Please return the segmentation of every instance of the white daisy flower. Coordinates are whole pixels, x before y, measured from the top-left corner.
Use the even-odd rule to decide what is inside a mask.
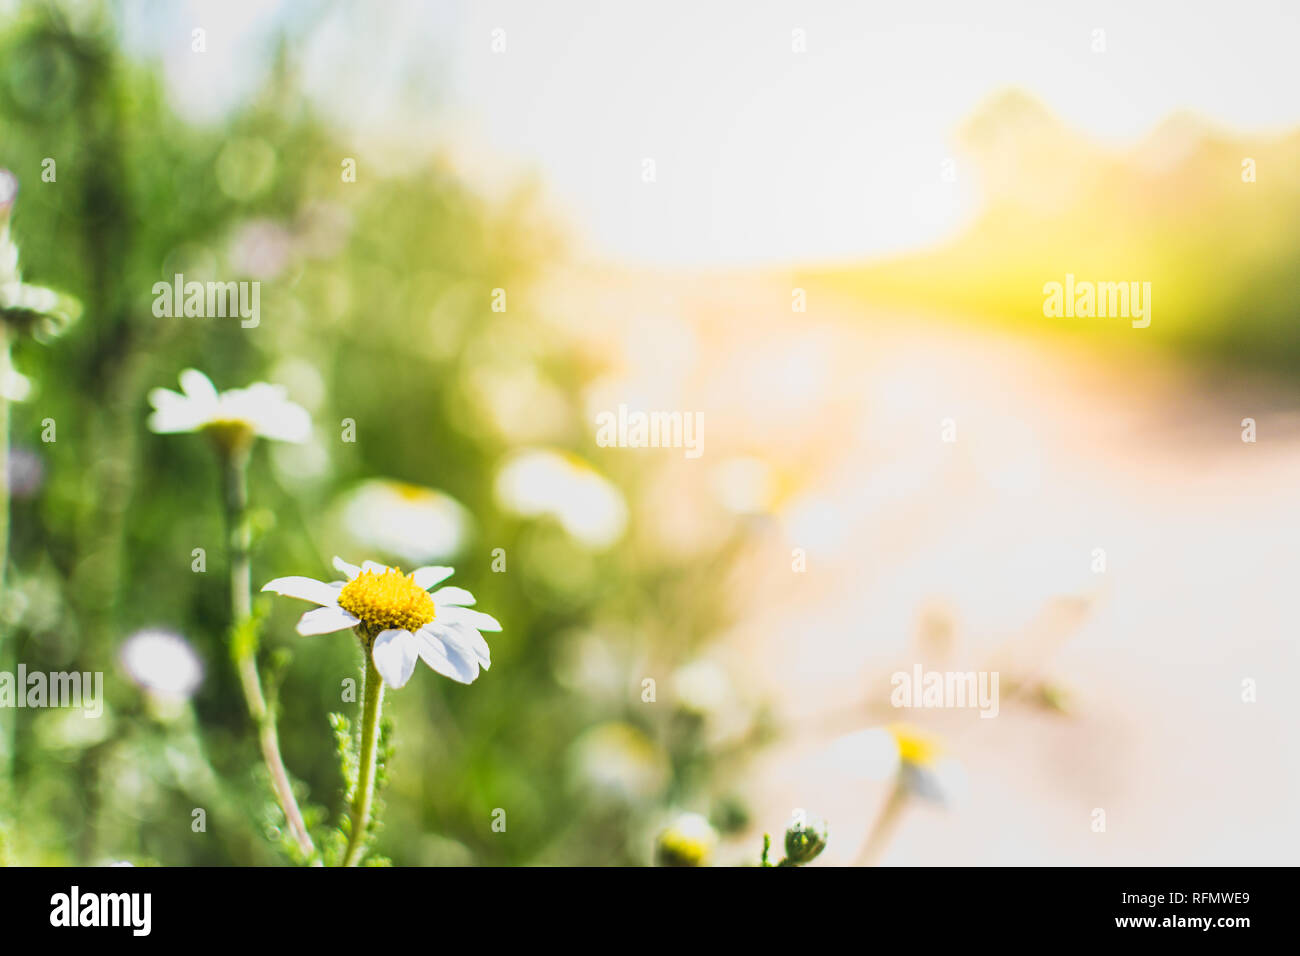
[[[308,636],[356,628],[386,685],[399,689],[409,680],[418,658],[438,673],[462,683],[471,683],[490,666],[490,651],[481,631],[501,631],[501,625],[489,615],[471,608],[476,598],[464,588],[450,586],[427,592],[454,573],[451,567],[425,566],[405,575],[398,569],[367,560],[360,568],[336,557],[333,564],[348,580],[327,583],[301,576],[278,578],[267,583],[261,590],[314,602],[321,606],[304,614],[297,625],[298,634]]]
[[[10,218],[18,191],[18,180],[7,170],[0,167],[0,322],[44,342],[59,335],[81,315],[81,305],[77,300],[54,290],[24,283],[19,266],[19,249],[10,235]],[[7,389],[21,387],[0,380],[0,385]]]
[[[285,387],[258,382],[246,388],[218,392],[209,378],[197,369],[187,369],[180,374],[181,393],[161,388],[153,389],[147,397],[155,410],[148,421],[150,429],[158,433],[205,432],[226,448],[246,447],[255,437],[298,443],[306,441],[311,431],[310,417],[305,409],[289,400]]]

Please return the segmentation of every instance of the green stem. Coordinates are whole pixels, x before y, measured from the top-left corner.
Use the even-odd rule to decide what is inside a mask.
[[[886,846],[898,824],[910,796],[901,775],[895,781],[892,791],[859,852],[855,865],[862,866],[870,866],[874,864]]]
[[[257,727],[259,744],[275,795],[285,815],[291,836],[303,858],[320,864],[295,797],[289,775],[281,755],[275,718],[264,695],[256,661],[257,641],[248,634],[237,639],[233,650],[237,672],[249,712]],[[237,635],[246,628],[251,617],[251,532],[247,519],[247,450],[234,449],[223,453],[224,498],[227,517],[232,619]]]
[[[364,852],[372,807],[376,775],[376,762],[384,686],[382,678],[375,667],[369,647],[364,647],[366,661],[363,694],[363,705],[358,773],[351,809],[351,825],[343,866],[356,866]]]
[[[247,519],[248,496],[247,487],[248,451],[235,450],[223,453],[223,490],[227,521],[232,613],[236,624],[243,623],[251,614],[251,532]]]

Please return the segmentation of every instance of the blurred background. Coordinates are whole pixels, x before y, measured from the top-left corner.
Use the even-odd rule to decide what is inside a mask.
[[[85,314],[57,343],[17,342],[13,362],[31,390],[10,408],[12,529],[0,669],[105,671],[104,717],[57,709],[0,711],[0,862],[256,865],[283,862],[281,827],[231,665],[219,477],[202,440],[148,433],[146,393],[197,366],[223,390],[261,380],[283,384],[316,424],[307,445],[260,444],[253,459],[254,578],[331,575],[330,558],[447,564],[501,623],[490,671],[466,687],[423,673],[387,700],[397,731],[378,851],[398,865],[648,864],[660,830],[686,811],[709,818],[716,863],[746,863],[803,808],[827,817],[832,839],[817,864],[1278,864],[1300,850],[1296,602],[1300,524],[1300,332],[1300,16],[1289,3],[931,3],[911,12],[845,3],[566,3],[102,2],[0,3],[0,164],[20,179],[12,226],[28,279],[78,296]],[[315,820],[337,815],[343,799],[328,718],[359,655],[346,635],[298,639],[292,601],[269,602],[262,665],[279,688],[283,755]],[[261,323],[153,316],[153,283],[173,277],[261,281]],[[1000,673],[999,715],[891,707],[891,673],[925,669]],[[702,414],[704,453],[598,446],[596,416],[619,406]],[[1119,319],[1045,318],[1044,283],[1079,280],[1151,282],[1151,327]],[[131,638],[159,629],[184,639],[199,667],[165,703],[144,686]],[[191,830],[193,807],[208,808],[207,832]]]

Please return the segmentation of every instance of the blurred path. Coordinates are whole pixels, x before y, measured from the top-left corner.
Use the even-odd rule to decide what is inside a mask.
[[[925,807],[909,811],[883,862],[901,864],[1294,863],[1298,855],[1296,730],[1300,711],[1295,582],[1300,579],[1300,404],[1244,376],[1207,386],[1167,359],[1089,355],[976,327],[864,310],[811,292],[807,314],[790,313],[790,284],[759,285],[752,277],[656,278],[634,294],[619,284],[618,300],[645,302],[643,313],[624,318],[629,339],[656,343],[641,360],[669,370],[641,393],[650,407],[703,409],[708,422],[706,453],[692,484],[712,483],[729,456],[760,456],[776,468],[777,500],[768,515],[751,517],[757,545],[728,587],[737,623],[725,639],[738,658],[744,692],[774,698],[792,729],[741,787],[755,799],[755,829],[735,851],[749,857],[763,828],[778,829],[796,806],[820,810],[833,824],[829,864],[850,861],[886,791],[828,755],[827,744],[846,731],[903,718],[945,736],[967,775],[966,798],[950,813]],[[1043,676],[1066,691],[1068,715],[1027,700],[1005,702],[997,719],[980,720],[973,711],[895,711],[888,707],[889,674],[918,662],[938,670],[1000,669],[1004,702],[1013,678]],[[1242,443],[1240,422],[1255,417],[1259,442]],[[1244,678],[1258,681],[1258,703],[1241,702]],[[793,548],[806,551],[807,572],[791,571]],[[1091,831],[1093,808],[1106,811],[1107,832]],[[1106,571],[1092,572],[1095,548],[1105,549]],[[941,440],[945,418],[955,426],[956,441]]]
[[[798,807],[816,807],[835,822],[832,864],[849,861],[885,792],[883,785],[856,779],[821,747],[838,732],[900,718],[948,736],[967,774],[967,796],[955,812],[918,808],[904,821],[885,863],[1294,863],[1298,856],[1297,677],[1295,581],[1300,580],[1300,422],[1295,401],[1243,378],[1206,387],[1172,364],[1136,359],[1118,363],[972,328],[839,310],[789,342],[792,380],[818,383],[807,400],[813,421],[831,428],[818,472],[782,521],[784,536],[744,603],[751,611],[733,635],[754,680],[781,700],[783,712],[804,732],[769,757],[755,776],[765,825]],[[1003,699],[1013,677],[1043,674],[1067,691],[1068,716],[1030,703],[1009,703],[995,720],[968,712],[891,710],[888,675],[920,661],[930,669],[1001,670]],[[791,574],[786,546],[807,549],[808,572]],[[1258,703],[1241,702],[1244,678],[1258,683]],[[1257,443],[1240,439],[1245,416],[1257,421]],[[1106,811],[1107,832],[1090,830],[1093,808]],[[1106,572],[1093,572],[1094,548],[1105,549]],[[942,442],[943,420],[955,426],[956,441]]]

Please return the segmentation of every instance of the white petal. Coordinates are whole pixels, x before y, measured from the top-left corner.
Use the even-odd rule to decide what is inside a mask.
[[[409,631],[393,629],[383,631],[376,639],[372,651],[372,655],[376,668],[387,684],[395,689],[404,686],[413,672],[417,656],[417,640]]]
[[[894,736],[882,726],[856,731],[841,737],[832,742],[825,752],[826,767],[834,766],[836,771],[863,780],[890,780],[899,772],[900,764],[899,746]]]
[[[15,368],[11,366],[6,374],[0,371],[0,395],[11,401],[18,402],[25,401],[32,393],[32,382]]]
[[[204,417],[194,415],[188,408],[177,409],[169,408],[153,412],[148,419],[148,426],[151,431],[160,434],[170,434],[196,431],[207,421]]]
[[[300,635],[307,636],[330,633],[355,627],[360,622],[357,617],[335,606],[317,608],[304,614],[297,625],[297,630]]]
[[[274,415],[266,417],[258,423],[257,429],[260,434],[269,439],[293,443],[305,443],[311,436],[311,420],[307,411],[294,403],[286,402],[277,408]]]
[[[148,399],[155,410],[151,415],[148,422],[150,429],[157,433],[172,433],[196,430],[206,419],[206,412],[187,397],[168,389],[156,388],[149,392]]]
[[[180,375],[179,379],[182,390],[186,396],[198,402],[206,404],[215,404],[218,400],[218,393],[212,382],[204,373],[192,368],[183,371]]]
[[[445,625],[447,630],[453,632],[459,644],[467,650],[473,653],[481,667],[486,670],[490,668],[490,650],[484,637],[478,630],[468,625],[458,623]]]
[[[467,656],[478,658],[475,648],[475,642],[463,625],[453,625],[435,621],[428,624],[422,629],[447,648],[449,653],[451,648],[457,648]]]
[[[501,631],[502,627],[496,619],[486,613],[457,606],[451,606],[437,605],[436,611],[438,619],[443,623],[450,624],[466,624],[480,631]]]
[[[185,396],[172,390],[161,388],[154,388],[149,391],[147,397],[149,402],[154,408],[159,410],[179,407],[190,404],[190,400]]]
[[[252,422],[258,434],[270,439],[300,443],[307,440],[311,431],[311,419],[305,409],[287,399],[287,392],[284,387],[262,383],[256,383],[237,393],[238,414],[234,416]],[[236,393],[226,393],[230,396]]]
[[[458,682],[468,684],[473,682],[478,676],[479,668],[477,661],[472,653],[467,651],[451,640],[451,635],[446,634],[447,628],[439,628],[435,625],[429,625],[419,631],[416,636],[419,656],[433,670]]]
[[[362,570],[370,572],[377,575],[385,573],[389,567],[374,561],[367,560],[363,562]]]
[[[431,594],[437,606],[452,605],[469,606],[475,604],[475,598],[468,590],[458,587],[450,586],[439,589]]]
[[[349,581],[357,577],[361,572],[360,568],[347,562],[336,556],[333,560],[333,567],[341,573],[345,575]]]
[[[450,567],[436,566],[428,566],[415,569],[412,573],[414,582],[421,588],[427,589],[441,582],[454,573],[454,569]]]
[[[302,576],[289,576],[271,580],[261,588],[263,592],[270,591],[280,595],[312,601],[320,605],[328,607],[337,606],[339,589],[324,582]]]

